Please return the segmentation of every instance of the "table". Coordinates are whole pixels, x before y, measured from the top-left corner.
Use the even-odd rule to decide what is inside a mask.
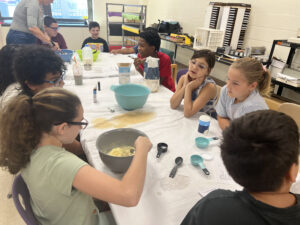
[[[287,59],[286,63],[289,69],[291,67],[292,61],[295,54],[296,50],[300,48],[300,44],[295,43],[291,43],[286,40],[274,40],[272,46],[269,57],[267,63],[267,67],[268,69],[272,62],[272,59],[273,55],[276,45],[278,45],[288,47],[290,48],[289,54]],[[300,93],[300,87],[296,87],[279,81],[274,78],[272,78],[272,83],[275,83],[273,84],[278,85],[277,93],[276,94],[280,96],[281,96],[283,89],[283,88],[287,88],[297,92]]]
[[[191,46],[189,46],[182,43],[175,42],[171,40],[164,35],[160,35],[161,40],[162,40],[173,43],[175,47],[174,52],[174,57],[173,59],[175,64],[176,61],[177,49],[178,45],[179,47],[194,51],[196,50]]]
[[[217,188],[230,189],[230,190],[241,189],[241,187],[233,181],[226,171],[220,156],[219,141],[212,142],[210,146],[205,150],[201,150],[196,147],[194,143],[194,138],[202,135],[197,132],[198,120],[200,113],[190,119],[183,116],[183,106],[177,110],[172,110],[169,105],[169,100],[172,94],[169,90],[161,86],[157,93],[151,93],[144,107],[133,112],[138,114],[147,113],[154,113],[155,115],[152,120],[140,123],[129,125],[129,127],[141,130],[148,135],[153,144],[153,147],[148,156],[147,170],[144,189],[139,204],[135,207],[128,208],[117,205],[110,204],[114,216],[118,225],[130,225],[134,224],[153,225],[170,225],[179,224],[194,204],[209,192]],[[127,113],[128,112],[120,108],[115,101],[113,92],[109,90],[111,84],[118,84],[118,77],[109,76],[93,79],[84,79],[82,86],[75,86],[71,77],[67,76],[65,88],[74,92],[80,97],[84,110],[84,117],[89,120],[90,124],[81,134],[81,141],[85,152],[90,163],[97,169],[117,178],[121,178],[121,175],[112,173],[102,162],[96,148],[96,138],[103,133],[115,127],[108,127],[104,129],[95,129],[92,124],[93,119],[101,117],[113,123],[115,116]],[[191,165],[189,157],[193,154],[201,154],[206,153],[213,155],[214,159],[205,163],[211,175],[207,176],[198,168]],[[183,164],[178,170],[174,179],[169,178],[169,173],[175,164],[174,161],[177,156],[183,157]],[[221,131],[216,120],[212,120],[208,136],[211,137],[216,136],[221,138]],[[156,157],[156,145],[160,142],[166,142],[169,147],[167,153],[163,154],[158,160]],[[97,81],[101,81],[101,90],[97,95],[98,103],[93,103],[92,89],[96,85]],[[136,83],[143,84],[143,78],[138,74],[131,76],[131,82]],[[109,111],[107,107],[115,109],[114,114]],[[300,181],[297,187],[300,190]]]

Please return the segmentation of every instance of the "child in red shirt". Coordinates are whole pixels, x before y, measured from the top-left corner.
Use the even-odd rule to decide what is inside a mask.
[[[171,62],[169,56],[159,51],[161,40],[158,34],[155,30],[150,29],[140,33],[140,38],[138,44],[138,58],[135,59],[134,64],[136,69],[139,73],[143,75],[144,71],[144,63],[147,57],[149,56],[157,58],[161,59],[160,60],[159,64],[160,78],[160,82],[161,84],[169,89],[174,92],[175,90],[175,85],[173,80],[171,76]]]

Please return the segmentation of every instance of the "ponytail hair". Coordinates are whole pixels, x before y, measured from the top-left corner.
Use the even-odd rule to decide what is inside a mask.
[[[30,160],[30,156],[33,150],[36,148],[40,141],[43,133],[49,133],[54,125],[73,120],[77,115],[77,107],[81,104],[79,98],[70,92],[61,88],[48,88],[31,97],[24,95],[20,95],[10,101],[8,105],[1,111],[0,118],[0,166],[8,169],[10,173],[15,174],[25,167]]]
[[[244,58],[239,59],[232,64],[232,68],[238,69],[239,70],[243,73],[249,84],[252,84],[253,82],[257,82],[257,88],[261,96],[268,96],[270,91],[271,76],[269,71],[265,68],[262,65],[258,60],[252,58],[246,57]]]

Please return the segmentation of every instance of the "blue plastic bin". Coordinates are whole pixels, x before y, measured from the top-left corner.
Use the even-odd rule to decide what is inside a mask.
[[[56,51],[56,52],[63,60],[63,61],[67,62],[71,62],[71,61],[73,54],[73,50],[63,49],[60,51]]]

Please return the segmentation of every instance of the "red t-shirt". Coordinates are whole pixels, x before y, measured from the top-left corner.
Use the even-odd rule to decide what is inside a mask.
[[[162,82],[160,83],[164,86],[174,92],[175,92],[175,85],[171,75],[171,63],[170,59],[168,55],[161,52],[157,52],[158,57],[160,60],[159,64],[160,78]],[[144,65],[142,64],[141,63],[139,67],[144,73]],[[138,57],[141,58],[140,54],[138,54]]]

